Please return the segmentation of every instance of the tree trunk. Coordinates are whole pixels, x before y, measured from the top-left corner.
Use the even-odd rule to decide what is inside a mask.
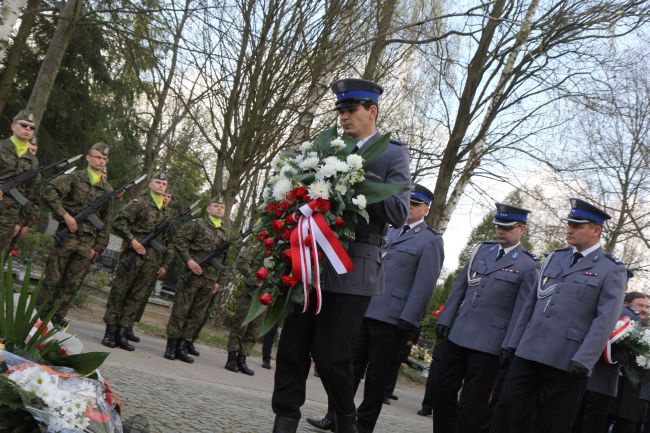
[[[21,8],[23,8],[27,0],[3,0],[3,4],[0,8],[0,63],[3,62],[7,52],[11,38],[12,31],[20,13]]]
[[[38,125],[42,118],[64,55],[67,49],[76,25],[79,19],[82,10],[83,0],[68,0],[62,10],[58,20],[57,26],[40,69],[27,105],[34,112],[34,121]]]
[[[21,56],[25,48],[27,39],[31,32],[36,16],[35,12],[41,0],[28,0],[26,12],[23,15],[19,30],[9,51],[5,68],[0,78],[0,113],[3,112],[20,62]],[[1,56],[0,54],[0,62],[2,62]]]
[[[378,73],[381,69],[379,66],[386,44],[387,37],[390,32],[390,27],[392,23],[397,4],[397,0],[389,0],[384,2],[378,2],[381,8],[378,12],[377,23],[378,29],[377,36],[372,46],[368,60],[363,74],[363,78],[372,81],[377,80]]]

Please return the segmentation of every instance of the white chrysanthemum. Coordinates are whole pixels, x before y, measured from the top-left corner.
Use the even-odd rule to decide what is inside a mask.
[[[343,173],[348,172],[349,168],[348,164],[344,161],[335,156],[331,156],[324,159],[324,163],[327,165],[331,165],[335,168],[337,172],[341,172]]]
[[[285,177],[281,177],[273,186],[273,198],[277,201],[283,201],[286,195],[290,192],[292,185],[289,179]]]
[[[356,154],[350,154],[349,156],[348,154],[346,161],[350,168],[353,169],[358,169],[362,168],[363,164],[363,159],[360,155]]]
[[[299,163],[299,167],[303,170],[317,169],[319,162],[319,160],[317,156],[307,156],[304,160]]]
[[[336,176],[337,172],[336,167],[332,165],[328,164],[327,164],[320,166],[317,170],[316,174],[316,178],[320,180]]]
[[[636,359],[636,363],[641,367],[646,367],[648,363],[648,358],[642,355],[637,355]]]
[[[337,137],[337,138],[331,141],[331,146],[336,148],[340,150],[341,149],[345,148],[345,142],[341,139]]]
[[[325,199],[329,199],[331,185],[329,181],[317,180],[311,184],[308,188],[309,195],[312,199],[319,198]]]
[[[312,148],[313,144],[313,143],[305,141],[299,147],[302,152],[306,152]]]
[[[272,159],[271,163],[271,167],[273,171],[277,172],[280,170],[283,163],[281,155],[277,155]]]
[[[285,165],[281,168],[280,173],[283,176],[289,176],[296,173],[296,171],[294,167],[288,164],[286,165]]]
[[[346,185],[342,182],[340,182],[335,185],[334,189],[342,195],[345,195],[348,189]]]
[[[299,166],[301,162],[302,162],[305,157],[306,156],[301,154],[296,156],[292,159],[292,163],[296,166]]]
[[[354,204],[360,209],[365,209],[367,205],[367,200],[365,196],[361,194],[352,199],[353,204]]]

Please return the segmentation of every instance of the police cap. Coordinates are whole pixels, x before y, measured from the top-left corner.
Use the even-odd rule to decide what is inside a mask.
[[[33,113],[32,110],[27,109],[23,109],[18,112],[13,118],[13,122],[19,121],[21,120],[30,122],[35,123],[35,118]]]
[[[419,184],[414,184],[412,190],[410,194],[410,201],[414,203],[423,203],[428,206],[432,201],[434,196],[432,192],[427,188]]]
[[[98,151],[103,154],[103,155],[108,156],[109,152],[109,145],[104,142],[97,142],[90,147],[89,152],[89,154],[91,150],[95,150]]]
[[[581,224],[590,222],[602,226],[606,220],[611,219],[611,216],[597,207],[579,198],[571,198],[570,201],[571,205],[571,209],[567,217],[560,219],[563,221]]]
[[[496,209],[496,213],[492,222],[495,225],[503,227],[513,227],[519,224],[526,224],[528,215],[530,210],[502,203],[495,203]]]
[[[335,109],[343,108],[371,102],[378,103],[379,97],[383,92],[383,88],[378,84],[371,81],[360,79],[342,79],[331,83],[330,87],[331,91],[336,94],[337,99]]]

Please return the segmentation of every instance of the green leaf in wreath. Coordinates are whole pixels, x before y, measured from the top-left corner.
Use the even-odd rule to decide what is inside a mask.
[[[254,320],[266,311],[268,307],[261,304],[258,300],[260,296],[264,293],[264,288],[258,288],[254,295],[250,304],[248,312],[244,320],[242,325],[245,326]]]
[[[357,153],[359,155],[363,157],[364,161],[364,167],[373,161],[383,153],[385,152],[388,147],[390,143],[390,134],[388,133],[380,136],[377,140],[373,140],[365,143]]]
[[[74,355],[62,356],[58,353],[52,353],[49,357],[49,359],[54,365],[68,367],[73,369],[80,374],[85,376],[92,373],[101,366],[108,356],[109,352],[88,352]]]
[[[337,135],[337,130],[335,126],[326,129],[321,132],[317,136],[314,141],[314,147],[317,152],[321,155],[325,153],[329,153],[329,149],[331,145],[331,141],[335,139]]]
[[[355,186],[355,194],[363,194],[366,198],[368,204],[378,203],[393,195],[406,191],[410,189],[409,185],[386,183],[364,181]]]

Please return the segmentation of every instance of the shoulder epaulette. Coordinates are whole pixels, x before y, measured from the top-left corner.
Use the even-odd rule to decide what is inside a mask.
[[[624,263],[619,259],[617,257],[610,253],[606,253],[603,255],[615,263],[619,265],[623,265]]]
[[[497,244],[499,242],[495,241],[483,241],[479,243],[487,245]]]
[[[428,227],[426,228],[434,234],[437,235],[439,235],[439,232],[435,229],[431,227]]]
[[[529,256],[534,260],[536,261],[540,261],[540,258],[539,258],[534,254],[531,252],[526,250],[522,250],[523,252]]]
[[[394,139],[391,138],[390,141],[391,144],[394,144],[400,146],[406,146],[406,143],[402,142],[398,140]]]
[[[574,247],[563,247],[565,248],[561,248],[554,250],[555,252],[564,251],[570,250]]]

